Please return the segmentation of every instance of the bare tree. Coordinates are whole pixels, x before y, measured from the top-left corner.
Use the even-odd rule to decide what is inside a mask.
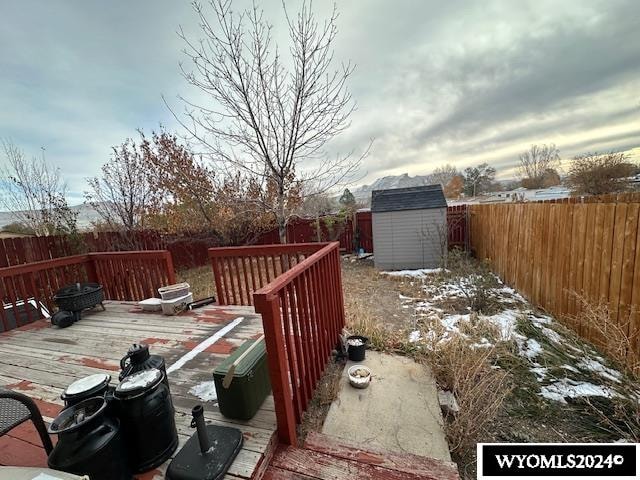
[[[436,168],[432,173],[428,175],[428,179],[429,183],[442,185],[443,188],[455,177],[460,175],[460,171],[454,166],[450,164],[446,164]]]
[[[631,189],[631,185],[628,179],[635,172],[638,167],[629,161],[627,156],[623,153],[610,152],[602,154],[592,153],[576,156],[571,161],[568,174],[567,183],[571,189],[573,195],[599,195],[627,191]]]
[[[77,213],[71,210],[66,199],[66,184],[61,178],[58,170],[45,161],[44,152],[40,158],[34,157],[28,160],[22,150],[9,140],[3,140],[2,144],[7,164],[0,170],[0,178],[4,177],[4,181],[0,180],[0,188],[2,192],[0,201],[4,209],[10,211],[18,222],[32,231],[37,235],[69,234],[77,231],[76,225]]]
[[[296,16],[292,16],[284,9],[290,35],[289,58],[284,61],[272,38],[272,27],[255,4],[252,9],[239,13],[231,11],[231,0],[210,0],[207,11],[197,2],[193,3],[204,37],[198,41],[191,41],[181,29],[179,33],[186,45],[184,52],[190,59],[194,71],[188,71],[181,65],[182,72],[190,84],[205,93],[212,102],[205,104],[195,104],[185,100],[187,120],[181,122],[193,136],[207,148],[215,161],[221,161],[229,170],[242,169],[261,179],[264,186],[275,185],[276,193],[273,204],[265,205],[275,216],[281,239],[285,242],[287,222],[293,213],[286,205],[290,190],[301,188],[301,182],[314,185],[316,195],[351,179],[364,156],[354,157],[351,152],[345,155],[328,155],[326,148],[328,142],[347,128],[355,105],[345,85],[354,68],[350,63],[334,69],[333,42],[337,34],[335,6],[331,16],[322,25],[317,21],[309,5],[305,2]]]
[[[520,163],[518,172],[523,184],[527,188],[542,188],[552,172],[556,172],[560,165],[560,157],[559,150],[554,143],[551,144],[531,145],[530,149],[519,156]]]
[[[101,167],[101,177],[94,177],[87,179],[91,191],[85,192],[85,198],[96,211],[104,222],[114,228],[123,228],[128,231],[143,228],[145,217],[151,198],[151,189],[145,173],[145,165],[143,159],[143,153],[133,140],[127,139],[122,145],[112,148],[112,155],[110,160]]]

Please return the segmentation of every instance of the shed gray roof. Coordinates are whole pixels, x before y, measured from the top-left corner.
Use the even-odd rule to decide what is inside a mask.
[[[371,212],[380,212],[410,210],[442,208],[447,206],[446,200],[441,185],[437,184],[424,186],[372,191]]]

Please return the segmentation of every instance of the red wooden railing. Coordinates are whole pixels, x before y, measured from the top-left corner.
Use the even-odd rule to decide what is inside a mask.
[[[208,252],[213,268],[218,303],[222,305],[253,305],[253,293],[267,284],[283,273],[299,263],[307,257],[321,249],[326,244],[314,243],[301,243],[297,244],[210,248]]]
[[[216,287],[233,293],[225,299],[236,303],[245,300],[244,292],[251,292],[253,285],[249,274],[258,266],[264,267],[264,262],[251,260],[261,258],[275,258],[276,269],[289,266],[276,277],[252,293],[256,311],[262,316],[270,375],[276,413],[280,442],[293,445],[297,443],[296,426],[300,423],[317,384],[324,371],[332,351],[337,345],[344,323],[344,311],[339,250],[339,242],[320,244],[275,245],[266,247],[245,247],[241,249],[211,249],[210,254],[214,262],[224,257],[231,270],[236,262],[232,254],[236,253],[238,262],[248,268],[244,271],[235,270],[237,284],[244,284],[244,288],[235,289],[225,284],[218,264],[216,277]]]
[[[157,287],[176,282],[171,256],[168,251],[152,251],[107,253],[92,253],[36,262],[4,268],[0,268],[0,299],[3,305],[0,309],[0,331],[6,331],[32,322],[42,317],[41,304],[50,311],[54,311],[53,297],[57,289],[69,284],[88,281],[99,283],[103,286],[106,300],[140,300],[157,295]]]

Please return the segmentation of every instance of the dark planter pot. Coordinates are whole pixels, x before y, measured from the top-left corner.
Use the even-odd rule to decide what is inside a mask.
[[[366,345],[368,342],[368,338],[363,336],[354,335],[347,338],[347,352],[349,360],[354,361],[362,361],[365,359]]]

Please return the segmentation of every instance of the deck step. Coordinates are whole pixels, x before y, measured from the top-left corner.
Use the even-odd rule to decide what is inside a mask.
[[[342,458],[372,465],[377,465],[389,469],[422,475],[430,475],[444,479],[457,478],[457,467],[455,463],[408,453],[396,453],[373,447],[365,446],[341,439],[310,431],[306,438],[304,448]]]
[[[310,432],[303,448],[279,445],[272,461],[263,478],[265,480],[350,480],[355,478],[374,480],[380,479],[397,480],[457,480],[459,477],[455,463],[408,454],[402,454],[367,448],[324,435]]]

